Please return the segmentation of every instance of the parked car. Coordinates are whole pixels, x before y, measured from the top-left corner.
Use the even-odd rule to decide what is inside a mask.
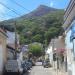
[[[30,70],[31,66],[30,62],[26,61],[25,61],[24,65],[25,64],[27,68],[27,70]]]
[[[20,64],[19,65],[17,60],[8,60],[6,64],[5,65],[5,75],[6,75],[10,74],[8,75],[13,74],[18,75],[22,74],[23,70],[22,66]]]
[[[51,66],[50,62],[45,60],[45,62],[44,60],[42,64],[44,67],[45,68],[51,67]]]
[[[23,73],[27,72],[28,71],[26,63],[22,63]]]
[[[32,67],[32,63],[30,61],[26,60],[22,62],[23,72],[24,73],[31,69]]]
[[[31,68],[32,68],[33,64],[32,60],[28,60],[29,63]]]

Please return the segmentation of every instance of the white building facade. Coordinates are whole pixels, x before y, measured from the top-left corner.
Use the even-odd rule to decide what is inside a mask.
[[[75,23],[74,19],[70,26],[65,32],[66,33],[65,40],[66,47],[67,53],[67,70],[69,75],[75,75],[75,34],[74,36],[75,32],[73,34],[72,26],[74,29]]]
[[[67,64],[68,66],[67,67],[68,75],[75,75],[75,0],[70,0],[70,1],[67,8],[66,8],[64,16],[64,22],[63,27],[65,31],[65,41],[67,53]]]
[[[8,32],[6,33],[8,37],[7,40],[7,44],[14,44],[15,46],[15,32],[6,31]],[[19,35],[17,33],[17,44],[19,44]]]
[[[49,46],[46,52],[47,56],[48,54],[49,60],[51,65],[53,65],[53,53],[52,46]]]

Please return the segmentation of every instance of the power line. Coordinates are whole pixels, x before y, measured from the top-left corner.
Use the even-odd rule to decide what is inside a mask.
[[[13,17],[15,17],[9,14],[7,14],[0,12],[0,13],[3,17],[4,15]]]
[[[12,9],[3,3],[1,1],[0,4],[9,10],[10,10],[16,14],[17,15],[22,16],[20,14],[16,12],[16,10],[12,8]],[[25,8],[25,7],[13,0],[10,0],[18,6],[24,9],[25,10],[29,11],[30,13],[30,10]],[[0,12],[3,16],[6,15],[13,17],[15,17],[9,14],[5,14]]]
[[[29,11],[30,13],[31,11],[20,4],[18,3],[14,0],[9,0],[14,3],[25,10]]]
[[[12,8],[12,9],[3,3],[1,1],[0,4],[9,10],[10,10],[16,14],[17,15],[22,16],[20,14],[16,12],[16,10]],[[18,6],[24,9],[25,10],[29,11],[30,13],[30,10],[25,8],[25,7],[13,0],[10,0]],[[4,17],[5,14],[0,12]],[[14,17],[8,14],[7,15],[12,17]]]
[[[0,11],[1,16],[0,14],[0,22],[2,18],[2,22],[4,20],[5,16],[4,17],[5,14],[1,12]]]
[[[5,14],[1,12],[0,11],[1,16],[0,17],[0,21],[1,21],[9,19],[16,17],[9,14]],[[9,18],[5,17],[8,16],[9,16]],[[1,19],[2,19],[3,20],[1,20]]]
[[[8,6],[1,2],[0,3],[1,5],[15,13],[17,15],[22,16],[20,14],[15,11],[15,9],[12,9],[8,7]]]

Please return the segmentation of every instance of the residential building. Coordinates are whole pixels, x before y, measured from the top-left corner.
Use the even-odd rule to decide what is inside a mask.
[[[29,46],[27,45],[23,45],[22,44],[21,49],[23,55],[23,59],[24,59],[28,58],[29,48]]]
[[[65,31],[64,33],[65,37],[65,42],[67,53],[67,67],[68,75],[75,75],[75,0],[70,0],[70,2],[65,12],[64,17],[64,22],[63,27]]]
[[[59,36],[58,38],[52,39],[49,45],[47,50],[47,54],[49,54],[49,58],[51,63],[55,69],[59,69],[65,71],[65,67],[66,69],[65,65],[66,61],[65,48],[65,42],[63,36]]]
[[[15,48],[11,47],[12,46],[7,45],[7,50],[8,52],[7,59],[10,60],[14,59],[15,52]]]
[[[6,41],[7,37],[4,31],[0,28],[0,75],[3,73],[4,64],[6,63],[7,59],[7,54],[6,45]]]
[[[8,37],[7,40],[7,44],[10,46],[15,49],[15,45],[15,44],[17,44],[16,46],[19,47],[19,36],[20,35],[16,34],[17,35],[16,39],[15,39],[15,32],[12,32],[7,30],[6,33]],[[17,41],[17,43],[16,43],[15,42],[15,40]]]
[[[9,52],[8,57],[9,58],[11,58],[9,57],[14,58],[13,56],[15,55],[15,51],[19,50],[20,45],[19,44],[19,36],[20,35],[16,34],[17,37],[15,39],[15,32],[13,30],[13,32],[6,29],[6,33],[8,37],[7,40],[7,48]],[[12,54],[12,57],[10,55]],[[16,40],[16,41],[15,42],[15,40]],[[18,50],[15,50],[16,49]]]
[[[23,45],[22,44],[21,49],[23,52],[28,52],[29,51],[28,47],[29,49],[28,45]]]
[[[53,65],[53,53],[52,46],[49,45],[47,51],[46,52],[46,56],[47,54],[51,65]]]

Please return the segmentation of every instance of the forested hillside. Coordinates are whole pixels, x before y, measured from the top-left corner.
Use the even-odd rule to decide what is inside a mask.
[[[53,12],[44,16],[36,18],[27,19],[25,20],[17,21],[17,27],[18,31],[21,36],[20,39],[21,39],[21,43],[25,43],[38,42],[44,43],[48,44],[51,38],[57,37],[58,35],[62,33],[63,30],[61,26],[62,26],[63,18],[63,11],[55,11],[57,12]]]
[[[52,10],[50,13],[50,11],[43,15],[36,17],[38,16],[32,17],[28,18],[30,17],[24,19],[23,15],[20,20],[20,18],[16,20],[15,19],[16,23],[17,31],[20,35],[20,43],[23,44],[29,44],[33,42],[37,42],[42,43],[46,45],[50,42],[51,38],[57,37],[59,34],[60,36],[63,31],[62,27],[63,17],[64,11],[62,10],[56,10],[52,9],[54,10],[50,9]],[[5,21],[4,20],[3,24],[6,24],[6,22],[7,22],[7,27],[10,29],[10,27],[12,28],[14,23],[15,22],[12,20],[7,21]],[[8,25],[8,24],[11,25],[11,26],[9,26]],[[49,6],[48,9],[49,11]]]

